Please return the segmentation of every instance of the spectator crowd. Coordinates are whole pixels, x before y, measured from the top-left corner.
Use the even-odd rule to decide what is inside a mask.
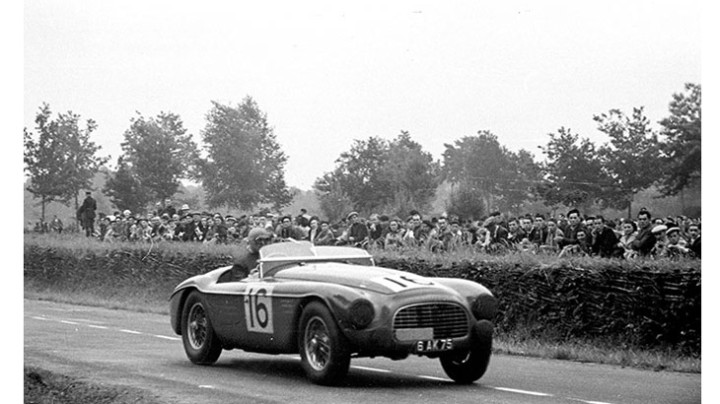
[[[378,248],[390,250],[418,248],[436,252],[454,251],[462,249],[495,254],[514,252],[568,256],[592,256],[627,259],[643,257],[676,259],[682,257],[701,259],[701,223],[699,219],[682,216],[655,219],[645,207],[639,211],[635,220],[621,219],[607,220],[602,216],[584,216],[576,208],[552,218],[543,214],[506,217],[497,211],[480,220],[462,220],[455,216],[424,217],[420,212],[413,211],[404,219],[374,213],[365,218],[352,211],[343,219],[335,223],[312,216],[303,208],[297,216],[272,214],[235,217],[218,213],[192,211],[187,204],[176,209],[169,199],[156,205],[156,209],[148,215],[136,215],[127,210],[109,215],[100,213],[94,221],[95,204],[89,194],[77,214],[86,235],[108,242],[128,241],[133,242],[155,242],[172,241],[217,244],[240,243],[246,238],[250,230],[257,227],[264,228],[281,240],[307,240],[316,245],[350,245],[365,248]],[[50,226],[53,231],[62,232],[62,224],[56,223]]]

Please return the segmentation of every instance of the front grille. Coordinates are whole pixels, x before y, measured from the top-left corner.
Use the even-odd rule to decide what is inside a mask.
[[[440,303],[431,303],[410,306],[402,308],[396,313],[393,325],[394,330],[405,329],[433,328],[433,339],[450,338],[456,338],[466,336],[468,329],[468,319],[465,311],[459,306],[454,304]]]

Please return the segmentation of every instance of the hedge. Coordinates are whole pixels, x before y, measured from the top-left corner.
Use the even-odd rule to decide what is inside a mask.
[[[520,258],[485,256],[486,259],[452,261],[448,258],[430,259],[415,256],[384,253],[376,256],[377,265],[429,276],[457,277],[476,281],[488,287],[499,300],[499,312],[496,321],[496,331],[513,335],[529,335],[560,340],[571,338],[614,342],[630,348],[677,349],[691,355],[700,355],[701,323],[701,273],[699,261],[686,261],[675,264],[659,261],[630,262],[607,260],[555,260],[548,264]],[[141,290],[159,301],[166,300],[175,285],[190,276],[232,263],[233,255],[221,252],[187,252],[158,249],[147,251],[139,248],[121,247],[114,249],[82,249],[26,243],[24,250],[24,275],[26,280],[47,288],[68,291],[80,289],[93,290],[109,298],[114,295]]]

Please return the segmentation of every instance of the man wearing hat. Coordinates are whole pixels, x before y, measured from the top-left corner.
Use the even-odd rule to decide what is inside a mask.
[[[231,270],[225,273],[218,278],[218,282],[238,281],[247,277],[253,269],[257,267],[260,256],[259,252],[260,248],[272,242],[273,238],[272,233],[263,228],[255,227],[248,233],[246,249],[237,257]]]
[[[177,213],[180,217],[182,217],[187,214],[189,213],[190,209],[188,204],[183,204],[180,209]]]
[[[174,240],[183,241],[190,241],[190,235],[192,231],[192,216],[188,214],[185,214],[175,228],[173,238]]]
[[[94,233],[94,220],[96,215],[97,205],[95,200],[92,196],[90,191],[87,191],[85,199],[80,207],[77,212],[77,217],[80,221],[81,225],[84,229],[87,237],[92,237]]]
[[[689,255],[690,250],[686,246],[686,241],[681,238],[680,229],[673,222],[666,231],[666,237],[667,241],[666,247],[664,252],[664,256],[671,258],[680,257]]]
[[[354,211],[347,215],[347,219],[350,223],[347,232],[347,243],[354,246],[362,247],[366,245],[369,239],[369,232],[367,226],[359,220],[359,216],[357,212]]]

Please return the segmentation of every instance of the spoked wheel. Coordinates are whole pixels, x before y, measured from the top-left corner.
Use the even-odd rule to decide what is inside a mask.
[[[347,341],[338,328],[328,309],[322,304],[318,302],[311,302],[304,309],[300,319],[299,344],[301,359],[301,365],[309,378],[315,383],[327,385],[337,384],[348,372],[350,361],[350,354]]]
[[[470,384],[481,378],[486,371],[489,363],[492,349],[492,342],[486,342],[475,346],[468,351],[455,353],[446,354],[440,357],[441,364],[446,374],[457,383],[462,384]]]
[[[182,339],[186,354],[193,363],[203,365],[208,365],[214,363],[218,358],[222,350],[222,346],[213,329],[206,311],[206,307],[198,292],[193,291],[188,297],[183,309],[181,329],[182,327]]]

